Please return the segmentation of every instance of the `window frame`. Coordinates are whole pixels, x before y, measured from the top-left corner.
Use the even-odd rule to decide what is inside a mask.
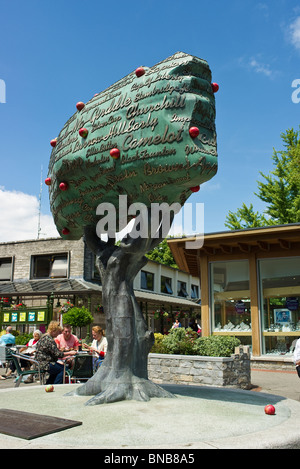
[[[47,253],[35,254],[31,255],[30,276],[30,280],[52,279],[56,279],[69,278],[69,252],[63,252],[59,253]],[[66,261],[66,274],[57,276],[51,276],[51,269],[55,261],[60,258],[64,258]],[[43,258],[49,261],[49,275],[39,275],[35,272],[36,267],[36,262],[39,258],[40,260]]]
[[[141,289],[149,291],[154,291],[154,273],[143,270],[141,270],[141,276],[140,281]],[[148,285],[148,275],[151,279],[152,284],[152,288],[149,288]],[[143,277],[146,273],[146,277],[145,278],[147,287],[144,287],[143,284]]]
[[[14,257],[12,256],[8,256],[10,257],[0,257],[0,271],[1,269],[1,264],[2,266],[3,261],[7,261],[9,262],[4,262],[5,263],[9,264],[10,262],[10,273],[9,278],[4,278],[2,279],[0,275],[0,282],[3,282],[12,281],[13,277],[13,271],[14,261]]]

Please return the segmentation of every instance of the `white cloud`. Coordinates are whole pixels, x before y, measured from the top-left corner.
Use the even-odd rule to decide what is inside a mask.
[[[298,16],[289,27],[289,39],[295,48],[300,50],[300,16]]]
[[[32,239],[37,239],[38,235],[38,211],[39,203],[37,197],[17,191],[7,191],[4,187],[0,187],[0,217],[1,221],[0,228],[0,242],[16,241]],[[40,234],[40,238],[53,237],[58,237],[59,235],[54,224],[52,216],[50,215],[41,214],[40,221],[40,225],[41,229]]]
[[[239,67],[240,66],[248,71],[254,71],[255,73],[263,75],[271,79],[276,78],[280,72],[271,67],[270,63],[263,58],[261,54],[257,54],[256,56],[252,56],[251,58],[247,57],[240,57],[238,60]],[[271,64],[276,59],[269,57]]]
[[[249,63],[250,66],[256,73],[260,73],[268,77],[271,77],[273,74],[274,73],[270,68],[269,64],[263,63],[258,61],[254,58],[252,58]]]

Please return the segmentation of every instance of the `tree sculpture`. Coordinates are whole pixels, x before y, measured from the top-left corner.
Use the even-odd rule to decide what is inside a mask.
[[[96,95],[87,103],[77,103],[77,111],[67,122],[57,138],[50,142],[53,147],[46,182],[49,186],[50,205],[57,228],[64,239],[77,239],[83,236],[90,249],[94,252],[102,283],[102,299],[106,320],[106,334],[108,342],[108,350],[105,360],[95,375],[83,385],[76,389],[75,394],[93,396],[86,404],[91,405],[127,399],[146,400],[152,397],[166,397],[171,395],[147,379],[147,356],[154,342],[153,333],[149,331],[134,295],[133,281],[138,272],[147,262],[145,255],[166,237],[166,226],[170,226],[172,215],[164,225],[166,218],[183,204],[192,193],[198,191],[201,184],[215,175],[217,168],[214,94],[219,86],[211,82],[211,72],[206,61],[183,53],[177,53],[152,67],[140,67],[104,91]],[[132,231],[123,238],[119,246],[115,246],[115,231],[122,231],[132,216],[136,216]],[[103,232],[108,233],[108,241],[103,241],[100,237]]]

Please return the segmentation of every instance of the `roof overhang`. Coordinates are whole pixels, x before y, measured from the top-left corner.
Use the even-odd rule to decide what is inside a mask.
[[[243,253],[248,254],[254,252],[272,252],[284,251],[288,255],[292,255],[293,250],[300,250],[300,223],[295,224],[281,225],[230,231],[206,234],[201,238],[196,236],[177,239],[171,238],[167,240],[175,260],[178,267],[194,276],[200,276],[200,264],[199,260],[201,253],[209,256],[220,255],[234,255]],[[195,247],[193,249],[193,242]]]

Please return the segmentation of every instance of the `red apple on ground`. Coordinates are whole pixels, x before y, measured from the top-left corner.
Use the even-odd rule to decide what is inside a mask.
[[[275,408],[274,406],[269,404],[270,405],[266,405],[264,409],[266,414],[270,415],[274,415],[275,413]]]
[[[83,128],[79,129],[79,134],[82,138],[86,138],[88,134],[88,130],[86,128]]]
[[[139,77],[143,76],[145,73],[145,69],[142,67],[138,67],[135,71],[136,76]]]
[[[217,83],[213,83],[211,84],[213,92],[216,93],[219,89],[219,85]]]
[[[110,156],[115,159],[118,159],[120,156],[120,150],[118,148],[114,148],[110,150]]]
[[[48,385],[45,387],[45,391],[48,392],[53,392],[54,390],[54,386],[52,385]]]
[[[76,105],[77,110],[80,111],[85,107],[85,104],[82,102],[78,102]]]

